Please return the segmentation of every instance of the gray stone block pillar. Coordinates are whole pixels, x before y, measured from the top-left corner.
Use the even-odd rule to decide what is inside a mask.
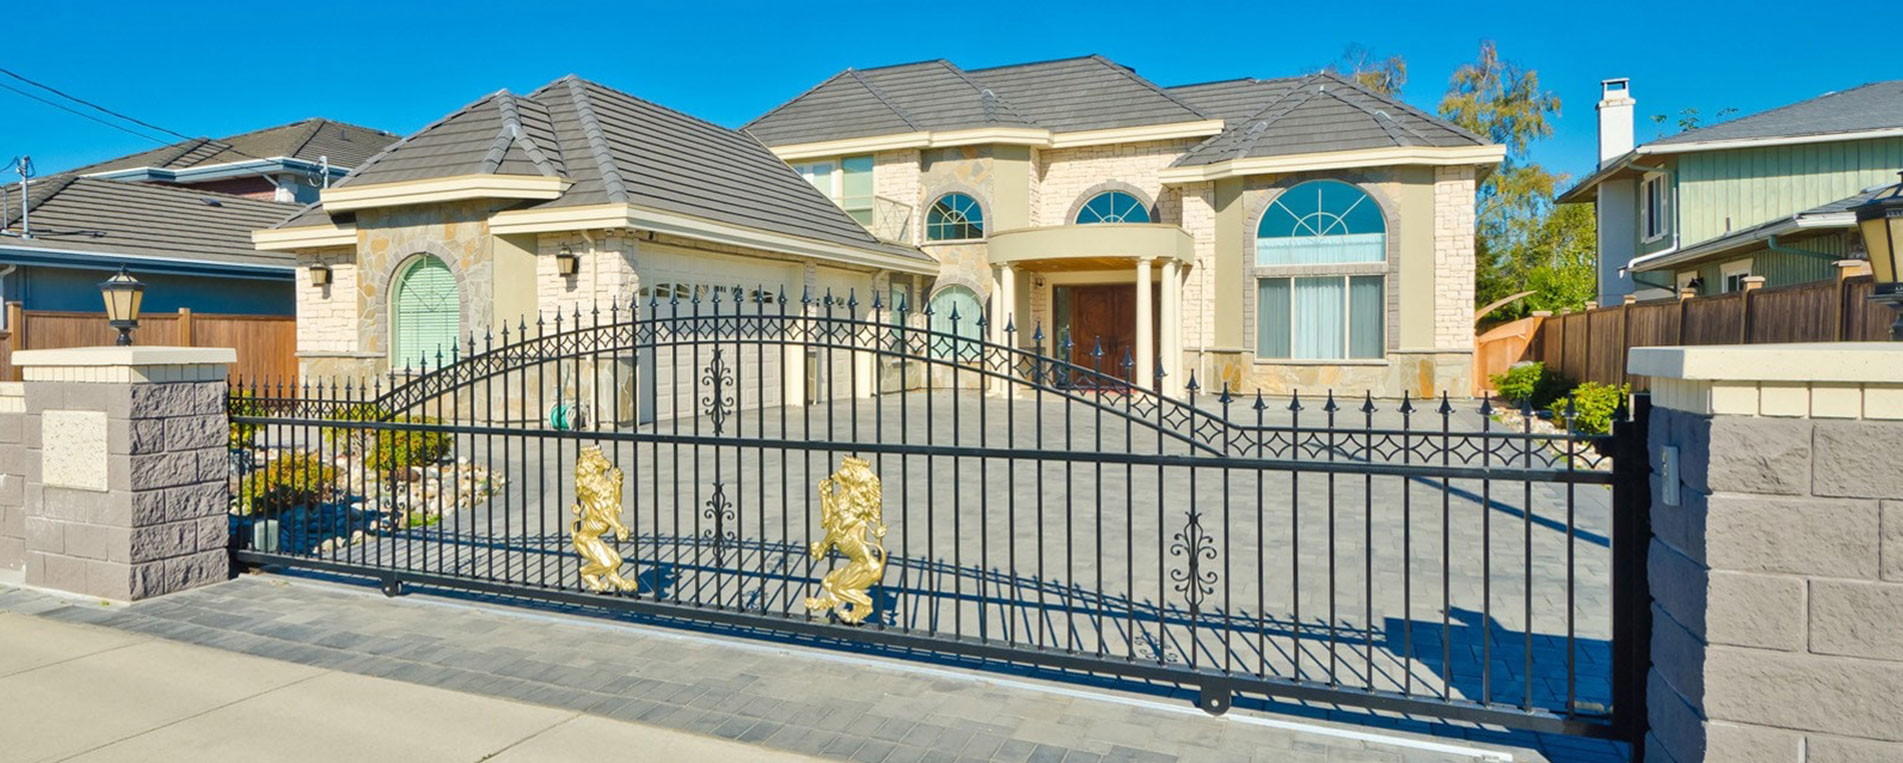
[[[1903,344],[1842,344],[1635,348],[1628,369],[1652,378],[1651,456],[1653,491],[1653,537],[1649,558],[1653,619],[1647,699],[1651,730],[1646,743],[1647,762],[1748,761],[1803,763],[1903,760]]]
[[[0,382],[0,570],[20,571],[25,563],[24,529],[25,525],[24,486],[25,478],[25,449],[23,440],[24,412],[23,384],[16,382]]]
[[[224,378],[236,352],[224,348],[101,347],[18,352],[12,359],[24,375],[20,458],[24,475],[23,552],[26,583],[115,600],[135,600],[221,581],[230,575],[226,547],[229,492]],[[4,441],[5,415],[0,412],[0,441]],[[0,457],[10,452],[0,443]]]

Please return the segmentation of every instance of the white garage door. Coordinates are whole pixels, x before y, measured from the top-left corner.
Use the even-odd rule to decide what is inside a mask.
[[[726,418],[739,410],[780,405],[783,388],[783,354],[777,345],[760,343],[761,331],[774,328],[772,323],[747,321],[744,317],[762,312],[776,316],[782,307],[776,301],[783,288],[790,298],[798,293],[800,266],[796,264],[685,251],[643,249],[637,268],[643,286],[640,302],[645,311],[652,296],[659,304],[654,309],[663,343],[671,327],[682,333],[682,344],[661,344],[637,359],[637,408],[641,423],[698,416]],[[743,318],[699,322],[688,319],[697,312],[700,316],[739,315]],[[691,302],[698,295],[698,308]]]

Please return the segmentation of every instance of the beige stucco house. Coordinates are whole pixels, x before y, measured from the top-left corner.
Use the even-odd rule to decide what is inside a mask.
[[[1068,335],[1073,359],[1087,366],[1101,343],[1113,368],[1126,355],[1136,369],[1160,370],[1163,390],[1177,394],[1192,372],[1203,389],[1368,391],[1394,396],[1471,388],[1475,184],[1503,158],[1503,149],[1433,116],[1329,74],[1161,87],[1114,61],[1092,56],[968,71],[944,60],[842,72],[743,127],[885,240],[917,246],[941,265],[923,297],[942,315],[957,304],[988,307],[992,338],[1061,354]]]

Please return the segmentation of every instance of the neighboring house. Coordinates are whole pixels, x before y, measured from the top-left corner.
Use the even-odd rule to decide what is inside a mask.
[[[1599,168],[1557,199],[1561,203],[1594,203],[1598,206],[1599,302],[1610,305],[1635,292],[1642,299],[1666,297],[1687,286],[1705,295],[1740,290],[1747,276],[1763,276],[1768,287],[1835,278],[1837,260],[1865,257],[1850,209],[1875,189],[1895,183],[1903,162],[1903,81],[1873,83],[1637,145],[1633,141],[1634,102],[1626,79],[1604,80],[1599,111]]]
[[[399,138],[395,134],[320,118],[314,118],[218,139],[197,138],[71,170],[73,174],[108,179],[187,186],[209,191],[285,202],[308,203],[316,200],[320,190]]]
[[[66,174],[39,178],[28,183],[24,215],[18,184],[6,185],[0,221],[0,296],[29,310],[103,312],[99,284],[123,266],[146,285],[142,310],[149,314],[187,308],[199,313],[293,315],[291,256],[257,250],[250,241],[251,230],[281,220],[297,206],[192,189],[108,180]]]
[[[294,254],[299,264],[297,350],[304,375],[353,379],[428,368],[466,348],[471,338],[512,338],[544,330],[538,319],[620,310],[700,297],[694,310],[732,309],[737,285],[751,309],[780,310],[779,295],[858,296],[855,316],[869,316],[872,291],[935,276],[939,265],[913,247],[883,243],[751,137],[571,75],[522,96],[504,90],[487,95],[396,142],[320,194],[320,201],[280,224],[253,233],[259,248]],[[780,353],[739,353],[745,378],[779,378]],[[668,407],[680,390],[643,389],[638,405],[644,417]],[[650,364],[638,378],[691,380],[697,374],[656,372]],[[673,359],[648,357],[645,363],[668,365]],[[841,317],[855,307],[842,304],[833,308]]]
[[[1504,149],[1431,115],[1330,74],[1162,87],[1111,60],[1093,56],[967,71],[943,60],[842,72],[744,126],[856,219],[887,241],[916,245],[941,264],[936,277],[909,296],[914,305],[929,304],[942,327],[954,306],[966,317],[989,305],[992,337],[1057,353],[1069,335],[1071,359],[1088,367],[1100,339],[1105,370],[1121,374],[1126,356],[1143,384],[1160,368],[1165,392],[1179,393],[1193,372],[1205,395],[1231,389],[1392,395],[1471,389],[1475,184],[1503,158]]]

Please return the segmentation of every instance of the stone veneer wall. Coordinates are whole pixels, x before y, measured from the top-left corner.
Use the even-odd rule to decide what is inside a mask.
[[[1032,226],[1071,224],[1071,209],[1088,195],[1117,186],[1126,186],[1155,204],[1155,222],[1179,223],[1181,219],[1180,197],[1177,190],[1163,186],[1156,176],[1199,141],[1174,140],[1047,150],[1042,151],[1037,164],[1039,206],[1032,208],[1031,221]]]
[[[1434,335],[1436,348],[1472,351],[1474,345],[1475,271],[1476,177],[1475,168],[1470,166],[1436,167],[1434,179],[1434,254],[1435,270]]]
[[[1728,761],[1830,763],[1903,760],[1903,467],[1903,371],[1886,383],[1710,381],[1654,376],[1649,446],[1654,470],[1650,574],[1654,625],[1648,699],[1652,730],[1646,744],[1648,762]],[[1853,369],[1853,353],[1796,360],[1776,354],[1776,346],[1754,346],[1740,365],[1766,375],[1824,375]],[[1633,351],[1635,365],[1645,351],[1739,352],[1746,348],[1645,348]],[[1678,476],[1671,485],[1661,472],[1666,448],[1676,448]],[[1890,365],[1903,370],[1901,346]]]

